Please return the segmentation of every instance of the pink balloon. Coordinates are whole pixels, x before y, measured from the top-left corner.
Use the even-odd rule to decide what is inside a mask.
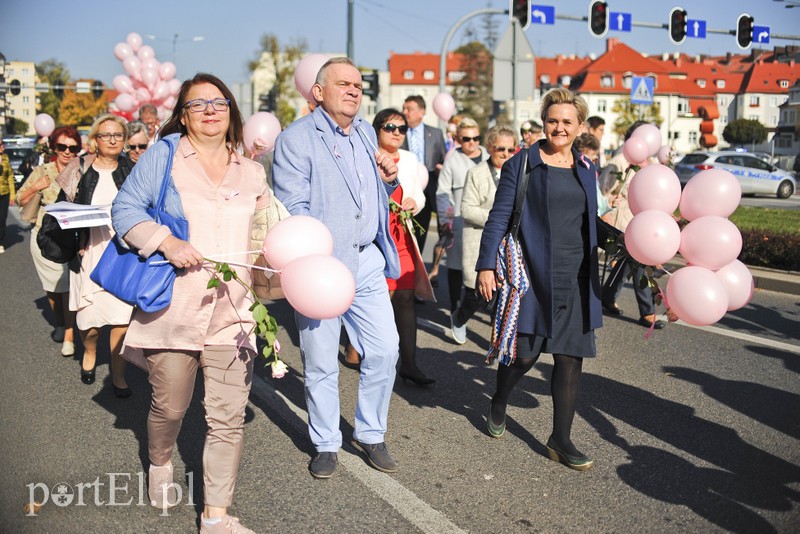
[[[272,114],[268,112],[257,112],[247,119],[244,125],[244,144],[248,152],[255,156],[259,156],[273,150],[276,138],[281,131],[281,126],[279,120]]]
[[[55,128],[55,124],[53,118],[49,114],[41,113],[35,116],[34,123],[34,128],[36,132],[39,136],[47,137],[53,132]]]
[[[424,190],[429,182],[429,174],[426,168],[420,162],[419,166],[418,179],[420,190]]]
[[[331,255],[333,251],[333,240],[330,232],[325,224],[311,216],[297,215],[282,220],[269,231],[265,239],[262,249],[262,253],[270,266],[274,269],[280,270],[286,265],[297,258],[310,255]]]
[[[141,62],[138,58],[134,56],[127,57],[123,61],[123,67],[124,69],[132,79],[140,79],[139,73],[141,69]]]
[[[137,52],[137,56],[140,60],[144,60],[150,58],[155,58],[155,52],[153,48],[148,45],[144,45],[139,48]]]
[[[696,266],[688,266],[680,269],[670,276],[666,288],[666,296],[671,310],[682,320],[692,325],[703,326],[712,324],[720,320],[725,314],[729,305],[728,292],[723,282],[710,270]]]
[[[170,94],[174,96],[177,96],[180,90],[181,84],[182,83],[178,80],[173,78],[168,81],[169,88],[170,90]]]
[[[329,56],[322,54],[308,54],[299,61],[295,69],[294,76],[294,80],[295,86],[300,94],[309,102],[315,102],[311,91],[320,68],[328,61]]]
[[[133,110],[136,106],[136,102],[134,98],[131,94],[125,93],[120,93],[116,98],[114,102],[121,111],[129,111]]]
[[[151,98],[151,94],[147,88],[143,87],[136,88],[135,95],[134,95],[136,99],[142,102],[148,102]]]
[[[718,278],[722,280],[728,292],[729,302],[727,310],[731,311],[739,309],[746,305],[752,298],[754,291],[754,282],[752,274],[746,266],[740,260],[735,260],[714,273]]]
[[[673,170],[666,166],[659,164],[651,164],[638,170],[631,180],[628,190],[628,200],[630,209],[634,215],[647,210],[658,210],[671,215],[679,205],[681,194],[681,187],[679,179]]]
[[[453,97],[447,93],[439,93],[434,97],[432,105],[434,111],[437,116],[444,121],[449,120],[455,113],[456,106]]]
[[[168,83],[162,80],[162,81],[157,82],[155,89],[152,94],[153,100],[157,102],[161,102],[170,96],[169,87]]]
[[[160,67],[160,63],[153,57],[150,57],[142,59],[142,69],[152,69],[158,72]]]
[[[672,156],[670,147],[664,144],[658,151],[656,155],[659,162],[663,165],[668,165],[671,161],[671,156]]]
[[[176,72],[176,68],[174,63],[168,61],[161,64],[159,68],[159,75],[162,80],[167,81],[171,80],[174,76]]]
[[[646,142],[648,151],[648,157],[656,154],[661,146],[661,133],[658,127],[652,124],[644,124],[636,128],[631,137],[637,137],[644,140]]]
[[[281,286],[290,305],[299,313],[309,318],[320,320],[336,318],[346,311],[351,306],[355,296],[355,280],[349,269],[339,260],[331,256],[321,255],[311,255],[298,258],[286,265],[281,272]]]
[[[175,104],[175,97],[174,97],[170,95],[166,98],[162,104],[162,105],[166,110],[170,111],[174,108]]]
[[[114,77],[112,83],[113,87],[120,93],[127,93],[133,91],[133,85],[129,77],[121,74]]]
[[[667,262],[677,253],[681,240],[680,230],[675,220],[663,211],[649,210],[635,215],[628,225],[624,235],[625,246],[630,256],[640,263],[653,266]]]
[[[741,251],[742,247],[742,236],[737,227],[726,218],[714,216],[704,216],[696,219],[688,224],[681,233],[680,252],[689,263],[712,270],[720,269],[735,260]]]
[[[138,33],[132,32],[127,35],[126,39],[126,43],[131,47],[133,52],[137,52],[142,45],[142,38]]]
[[[632,136],[623,144],[623,155],[628,162],[634,165],[639,165],[646,160],[649,155],[647,142],[643,139],[638,137]]]
[[[691,221],[699,217],[712,215],[722,217],[728,217],[735,211],[741,199],[741,186],[737,178],[731,173],[722,169],[707,169],[693,176],[686,185],[681,196],[680,207],[681,216],[685,219]]]
[[[141,75],[141,79],[144,84],[151,92],[155,89],[156,85],[159,81],[159,77],[157,71],[154,69],[142,69],[140,75]]]
[[[131,47],[126,43],[117,43],[114,48],[114,54],[117,59],[121,61],[128,57],[131,57],[134,53]]]

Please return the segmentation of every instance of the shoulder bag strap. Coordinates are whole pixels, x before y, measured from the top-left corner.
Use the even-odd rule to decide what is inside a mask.
[[[167,189],[171,180],[171,172],[174,156],[174,145],[165,139],[161,140],[168,145],[168,156],[165,168],[164,177],[162,181],[158,198],[155,208],[156,214],[156,219],[158,222],[158,216],[159,212],[163,211]]]
[[[530,176],[530,172],[526,172],[528,160],[528,152],[526,149],[523,153],[523,160],[520,167],[519,176],[517,184],[517,191],[514,208],[512,215],[511,223],[509,232],[515,239],[517,235],[528,184]]]

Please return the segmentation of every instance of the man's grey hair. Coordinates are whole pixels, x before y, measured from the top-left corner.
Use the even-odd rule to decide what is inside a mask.
[[[347,57],[335,57],[330,59],[325,63],[323,65],[318,72],[314,83],[319,85],[324,86],[328,67],[335,64],[344,64],[357,68],[351,59]]]

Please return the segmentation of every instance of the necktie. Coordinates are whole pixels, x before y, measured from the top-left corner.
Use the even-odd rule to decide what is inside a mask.
[[[421,135],[420,131],[416,129],[409,130],[412,134],[410,137],[410,146],[411,150],[415,155],[420,162],[424,164],[424,156],[422,140],[420,139]]]

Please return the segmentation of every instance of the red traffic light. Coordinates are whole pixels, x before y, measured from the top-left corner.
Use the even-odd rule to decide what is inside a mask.
[[[669,22],[669,35],[670,39],[673,43],[678,45],[683,43],[686,39],[687,27],[687,11],[680,7],[675,7],[670,11]]]
[[[737,18],[736,37],[737,44],[741,49],[746,49],[751,46],[753,38],[753,34],[754,18],[747,13],[743,13]]]
[[[608,33],[608,18],[607,3],[603,1],[594,1],[589,4],[588,23],[590,33],[597,38],[602,38]]]
[[[527,29],[530,25],[531,11],[531,0],[509,0],[509,13],[511,23],[515,19],[519,22],[523,30]]]

